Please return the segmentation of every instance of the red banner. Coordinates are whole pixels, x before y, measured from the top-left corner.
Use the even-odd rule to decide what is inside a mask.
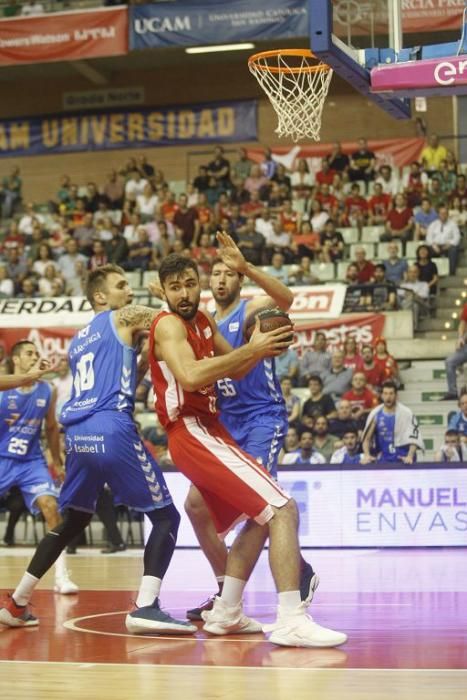
[[[299,356],[306,350],[313,348],[316,332],[325,332],[328,344],[328,349],[342,347],[346,337],[350,336],[354,337],[358,345],[366,343],[373,343],[375,339],[383,334],[385,319],[384,314],[374,314],[368,313],[343,316],[336,320],[323,321],[299,322],[295,324],[295,341],[294,348]]]
[[[128,8],[104,8],[90,11],[75,11],[20,18],[13,18],[0,21],[0,65],[9,65],[21,63],[36,63],[56,61],[69,61],[99,57],[114,56],[128,53]]]
[[[52,361],[67,354],[69,344],[77,329],[71,328],[2,328],[0,331],[0,347],[3,347],[6,355],[9,355],[11,349],[14,344],[22,340],[29,340],[35,344],[41,357]]]
[[[424,140],[419,138],[400,138],[368,141],[368,148],[375,153],[378,167],[384,164],[401,168],[418,159],[422,150],[426,144]],[[320,169],[320,159],[324,156],[331,154],[333,148],[333,144],[320,143],[315,145],[288,147],[272,147],[273,156],[278,156],[277,160],[285,165],[288,170],[293,170],[297,159],[304,158],[311,160],[310,166],[313,171]],[[256,162],[261,162],[264,157],[264,148],[248,148],[248,156]],[[358,149],[358,142],[342,142],[343,153],[350,154]]]

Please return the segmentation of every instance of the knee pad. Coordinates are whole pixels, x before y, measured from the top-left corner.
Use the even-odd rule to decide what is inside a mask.
[[[92,514],[71,509],[69,509],[64,513],[62,522],[51,531],[53,536],[64,537],[67,541],[72,539],[83,531],[92,519]]]
[[[181,518],[179,513],[174,504],[172,504],[160,509],[155,509],[147,513],[146,514],[150,519],[153,526],[166,528],[169,531],[176,537],[178,532]]]

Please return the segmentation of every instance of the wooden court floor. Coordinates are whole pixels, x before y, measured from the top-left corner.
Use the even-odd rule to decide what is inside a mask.
[[[133,599],[141,571],[141,553],[135,552],[106,556],[84,550],[69,560],[72,576],[81,588],[78,596],[59,596],[52,592],[53,577],[46,576],[33,597],[34,613],[41,619],[39,628],[13,630],[0,627],[0,700],[31,698],[35,700],[74,699],[118,700],[125,698],[156,698],[160,700],[280,700],[419,700],[467,700],[467,559],[465,550],[375,551],[313,552],[309,555],[322,580],[310,611],[318,622],[348,632],[349,642],[338,649],[291,649],[275,647],[262,635],[242,635],[218,638],[200,632],[190,638],[127,635],[123,619]],[[163,606],[179,617],[212,590],[212,577],[201,555],[195,551],[177,551],[165,582],[162,597]],[[273,620],[275,598],[264,555],[247,589],[246,612],[266,623]],[[0,592],[12,589],[29,558],[25,550],[0,550]]]

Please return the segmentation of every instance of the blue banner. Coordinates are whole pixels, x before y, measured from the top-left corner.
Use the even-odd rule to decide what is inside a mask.
[[[130,49],[143,49],[156,47],[205,45],[305,36],[309,35],[307,0],[230,0],[226,4],[225,0],[183,1],[130,6]]]
[[[257,104],[255,100],[236,102],[214,103],[184,106],[89,113],[58,115],[0,120],[0,157],[7,157],[136,148],[205,143],[245,141],[257,140]]]

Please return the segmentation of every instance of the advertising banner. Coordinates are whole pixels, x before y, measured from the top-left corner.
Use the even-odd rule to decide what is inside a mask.
[[[0,120],[0,157],[19,157],[38,155],[107,150],[257,140],[257,101],[245,101],[201,104],[178,107],[151,108],[100,112],[93,112]]]
[[[309,34],[307,2],[303,0],[256,0],[253,5],[250,0],[208,1],[210,0],[185,2],[171,2],[143,5],[131,5],[130,10],[130,49],[143,49],[157,47],[180,46],[192,46],[210,44],[222,44],[256,40],[305,36]]]
[[[371,468],[331,469],[325,468],[311,471],[279,470],[279,481],[282,487],[296,499],[300,514],[300,542],[303,547],[394,547],[467,546],[467,468],[454,469],[431,464],[399,469]],[[166,473],[165,476],[175,504],[183,515],[177,543],[181,547],[198,546],[192,527],[184,513],[183,505],[189,486],[187,479],[179,473]],[[228,543],[234,537],[230,533]]]
[[[74,11],[5,19],[0,21],[0,65],[8,65],[63,61],[73,61],[92,58],[122,55],[128,53],[128,11],[126,7],[106,8],[84,11]]]

